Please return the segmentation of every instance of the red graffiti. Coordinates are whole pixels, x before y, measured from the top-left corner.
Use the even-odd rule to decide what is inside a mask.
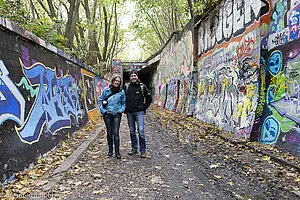
[[[237,58],[239,59],[243,58],[252,57],[252,56],[254,49],[254,40],[250,38],[247,38],[249,39],[243,41],[242,45],[236,49]]]

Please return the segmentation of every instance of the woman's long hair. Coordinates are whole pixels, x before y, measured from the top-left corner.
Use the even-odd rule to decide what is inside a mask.
[[[120,91],[121,90],[122,80],[121,76],[119,75],[114,75],[111,80],[111,82],[110,87],[113,93],[116,93]],[[118,78],[120,79],[120,83],[119,87],[115,87],[114,88],[113,83],[117,77]]]

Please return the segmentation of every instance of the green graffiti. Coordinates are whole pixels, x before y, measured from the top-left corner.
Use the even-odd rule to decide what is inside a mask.
[[[261,67],[260,72],[260,86],[259,101],[257,106],[256,113],[257,117],[259,117],[263,115],[264,105],[265,107],[266,101],[266,94],[265,90],[266,92],[265,79],[265,68],[263,67]]]
[[[0,85],[4,85],[4,84],[0,79]],[[0,71],[0,78],[3,74],[2,71]]]
[[[273,115],[280,124],[281,131],[283,132],[287,132],[291,130],[292,128],[296,126],[296,122],[293,121],[281,115],[280,114],[276,109],[272,109],[272,111]]]
[[[280,72],[277,76],[271,78],[271,83],[269,84],[274,86],[274,96],[275,94],[273,101],[277,101],[281,99],[283,94],[286,94],[287,88],[288,88],[287,85],[290,81],[289,82],[285,74],[282,73],[284,72]]]
[[[38,87],[35,89],[31,88],[33,87],[29,85],[27,80],[24,76],[18,84],[16,84],[19,88],[22,84],[24,89],[25,86],[25,89],[30,91],[31,98],[37,95],[39,91],[39,87]]]

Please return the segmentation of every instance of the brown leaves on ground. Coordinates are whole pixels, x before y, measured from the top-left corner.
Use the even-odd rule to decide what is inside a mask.
[[[11,183],[3,186],[0,191],[0,195],[1,199],[16,199],[16,197],[32,194],[43,194],[43,186],[47,184],[48,182],[47,178],[67,157],[71,155],[76,148],[86,139],[97,124],[94,122],[87,124],[84,128],[79,131],[75,132],[70,139],[61,142],[61,143],[58,147],[47,153],[42,156],[39,156],[34,164],[28,169],[23,172],[19,171],[19,172],[15,174],[14,179]],[[98,125],[103,121],[99,119]],[[80,184],[79,182],[74,184]]]
[[[283,165],[274,161],[269,155],[273,155],[288,162],[292,162],[295,166],[299,166],[300,162],[300,158],[296,157],[273,146],[260,144],[259,142],[251,142],[244,138],[235,138],[235,134],[224,131],[213,125],[205,123],[193,118],[187,118],[181,115],[154,105],[152,105],[151,108],[153,112],[154,120],[159,122],[166,129],[175,131],[178,138],[182,143],[195,147],[195,154],[203,157],[207,157],[209,163],[212,159],[217,160],[217,163],[211,163],[209,167],[216,170],[223,167],[231,168],[235,170],[239,169],[243,175],[259,182],[267,182],[277,187],[281,187],[285,190],[293,191],[296,195],[300,190],[299,184],[300,180],[299,172],[294,168]],[[224,179],[230,186],[235,184],[232,180],[226,179],[226,175],[220,174],[212,174],[212,177],[220,181]],[[269,153],[265,156],[263,152]]]

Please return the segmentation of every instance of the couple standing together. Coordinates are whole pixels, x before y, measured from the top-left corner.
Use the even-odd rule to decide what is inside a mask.
[[[107,133],[108,151],[108,155],[110,158],[113,154],[113,145],[115,148],[115,154],[117,159],[121,159],[120,150],[120,143],[119,130],[121,118],[123,112],[127,114],[128,125],[130,130],[131,146],[131,152],[127,153],[132,156],[138,152],[138,144],[139,144],[141,156],[142,158],[146,158],[145,151],[146,153],[146,140],[144,132],[144,117],[146,110],[150,105],[152,101],[151,95],[148,89],[145,85],[141,83],[138,77],[137,71],[133,70],[129,73],[130,77],[130,83],[125,85],[123,89],[121,87],[121,83],[122,81],[120,76],[116,75],[112,78],[110,85],[103,90],[98,101],[98,105],[100,112],[104,119],[105,124]],[[136,133],[136,125],[137,123],[138,131],[138,139]]]

